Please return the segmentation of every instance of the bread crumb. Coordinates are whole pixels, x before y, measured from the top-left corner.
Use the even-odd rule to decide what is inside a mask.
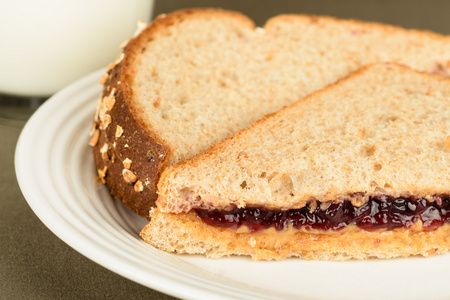
[[[312,214],[316,209],[317,207],[317,201],[313,200],[309,203],[309,209]]]
[[[329,206],[333,203],[330,201],[326,202],[322,202],[320,205],[320,209],[324,211],[325,210],[329,208]]]
[[[108,151],[109,147],[107,143],[104,143],[104,144],[100,150],[100,153],[106,153]]]
[[[111,111],[116,101],[114,95],[114,89],[109,96],[105,97],[105,101],[106,101],[105,105],[107,110],[110,111]]]
[[[117,138],[122,136],[123,132],[123,128],[119,125],[117,125],[116,128],[115,137]]]
[[[121,63],[124,57],[125,56],[123,52],[119,54],[114,63],[117,65]]]
[[[142,192],[144,188],[144,186],[140,180],[137,180],[134,186],[134,190],[137,192]]]
[[[106,98],[109,96],[104,96],[104,97],[100,99],[100,101],[98,109],[98,117],[101,121],[108,110],[106,104]]]
[[[143,21],[139,20],[137,24],[137,29],[134,34],[133,37],[135,37],[141,33],[147,26],[147,23]],[[164,15],[159,15],[159,17],[163,16]]]
[[[155,207],[151,207],[149,211],[149,214],[148,215],[151,220],[153,213],[154,215],[155,209]]]
[[[105,114],[102,119],[101,121],[100,128],[101,129],[103,130],[107,128],[112,121],[112,119],[110,115],[109,114]]]
[[[109,151],[109,145],[106,143],[104,143],[104,144],[100,150],[101,156],[103,160],[109,160],[108,149]]]
[[[102,183],[103,184],[107,183],[106,182],[105,178],[108,170],[108,169],[106,165],[103,169],[97,169],[98,177],[97,176],[98,181]]]
[[[94,117],[94,121],[97,122],[98,122],[100,116],[100,112],[102,101],[102,97],[99,97],[96,104],[96,111]]]
[[[93,146],[97,145],[99,138],[100,132],[97,128],[93,133],[91,138],[88,144],[93,147]]]
[[[125,169],[130,170],[132,162],[129,158],[126,158],[123,162],[123,166],[124,164]]]
[[[129,184],[133,183],[137,181],[137,177],[132,171],[125,169],[124,168],[122,172],[124,180]]]

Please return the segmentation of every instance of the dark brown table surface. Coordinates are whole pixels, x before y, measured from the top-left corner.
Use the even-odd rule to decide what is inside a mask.
[[[9,102],[0,96],[0,281],[0,299],[174,299],[173,297],[137,284],[114,273],[89,260],[68,246],[48,230],[33,213],[24,198],[17,183],[14,168],[14,153],[17,140],[26,120],[40,102],[29,105],[20,105]],[[191,7],[220,7],[240,11],[250,16],[260,26],[271,16],[282,13],[301,13],[325,15],[389,23],[410,28],[426,29],[450,35],[450,1],[442,0],[425,1],[421,0],[384,0],[374,1],[352,0],[323,0],[291,1],[285,0],[271,1],[244,0],[223,1],[199,0],[191,1],[169,0],[155,2],[155,14],[166,13],[177,9]]]

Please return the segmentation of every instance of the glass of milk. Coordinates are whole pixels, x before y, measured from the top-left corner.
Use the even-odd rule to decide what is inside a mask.
[[[115,59],[120,52],[119,45],[125,40],[131,37],[136,30],[138,21],[149,22],[152,14],[154,0],[0,0],[0,95],[5,99],[5,95],[26,98],[47,98],[68,84],[98,69],[106,66]]]

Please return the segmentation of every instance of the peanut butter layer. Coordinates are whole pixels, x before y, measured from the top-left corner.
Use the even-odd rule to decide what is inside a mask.
[[[142,230],[141,235],[146,242],[156,247],[169,252],[196,254],[202,254],[214,258],[233,255],[248,255],[257,260],[280,260],[290,257],[300,257],[304,259],[327,260],[336,260],[403,257],[414,255],[428,256],[434,254],[447,252],[450,245],[450,225],[446,223],[434,230],[429,231],[423,230],[423,225],[421,221],[416,222],[408,228],[399,228],[392,230],[379,229],[369,232],[351,224],[339,231],[310,230],[289,228],[278,232],[273,228],[251,233],[242,228],[238,231],[228,228],[211,226],[202,221],[195,212],[177,214],[161,213],[157,207],[152,215],[152,221]]]

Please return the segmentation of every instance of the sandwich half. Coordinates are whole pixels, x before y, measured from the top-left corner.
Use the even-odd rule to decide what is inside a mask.
[[[123,45],[123,51],[111,65],[102,80],[104,84],[103,94],[98,103],[90,143],[93,147],[94,158],[99,180],[107,185],[113,195],[134,211],[146,218],[157,197],[156,185],[161,172],[167,167],[204,151],[214,144],[242,129],[266,115],[294,102],[369,63],[382,62],[398,62],[418,70],[446,75],[450,74],[450,38],[429,32],[410,30],[379,24],[304,15],[281,15],[270,19],[263,28],[256,28],[252,21],[240,13],[216,9],[195,9],[180,11],[158,17],[135,37]]]
[[[289,257],[300,257],[306,259],[333,260],[404,257],[412,255],[429,255],[448,252],[450,242],[450,79],[417,71],[394,64],[373,64],[365,67],[277,112],[267,116],[212,147],[204,153],[165,169],[158,185],[159,197],[150,222],[141,232],[142,238],[151,245],[169,252],[199,254],[214,258],[232,255],[250,255],[253,259],[280,260]]]

